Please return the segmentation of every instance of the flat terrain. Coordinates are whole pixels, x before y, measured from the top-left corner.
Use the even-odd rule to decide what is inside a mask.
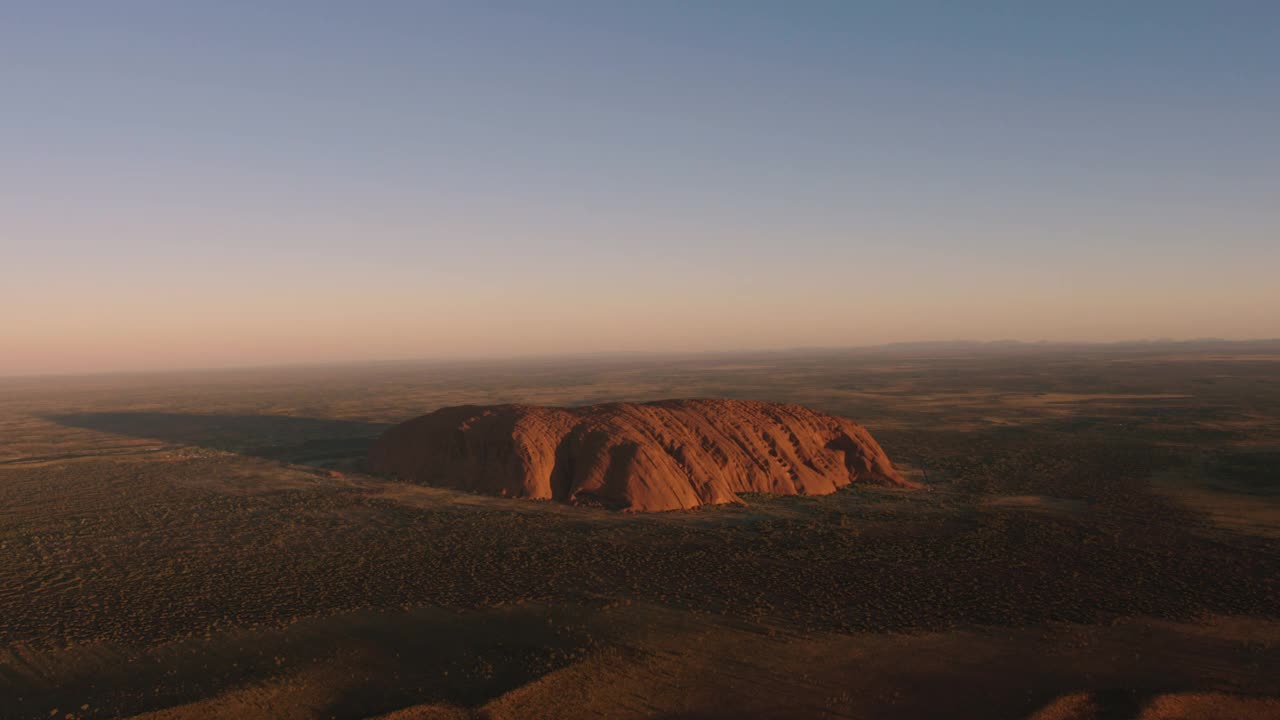
[[[1280,508],[1280,342],[1092,346],[925,346],[856,351],[330,367],[0,380],[0,718],[171,718],[902,717],[1067,718],[1280,717]],[[855,487],[827,497],[748,498],[748,505],[644,515],[473,495],[394,482],[366,474],[362,461],[371,441],[389,425],[448,404],[505,402],[575,404],[676,397],[721,397],[801,403],[865,423],[905,475],[928,486],[917,492]]]

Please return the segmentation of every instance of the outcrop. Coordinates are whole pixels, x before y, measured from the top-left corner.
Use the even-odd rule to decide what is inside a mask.
[[[741,501],[739,494],[824,495],[856,481],[910,487],[866,429],[853,421],[792,404],[703,399],[609,404],[573,408],[515,405],[447,407],[392,427],[374,444],[369,457],[373,472],[419,483],[503,496],[595,504],[631,511],[662,511]]]

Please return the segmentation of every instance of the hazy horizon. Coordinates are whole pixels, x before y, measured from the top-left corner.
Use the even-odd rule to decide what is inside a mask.
[[[518,366],[522,364],[598,362],[643,360],[762,360],[775,357],[780,361],[836,355],[907,357],[921,352],[930,357],[946,357],[956,353],[1000,356],[1015,351],[1129,350],[1143,348],[1172,350],[1224,346],[1240,348],[1280,345],[1280,338],[1240,338],[1202,337],[1198,338],[1148,338],[1108,341],[1069,340],[1053,341],[1044,340],[1026,341],[1009,339],[985,340],[936,340],[904,341],[863,345],[759,347],[730,348],[706,350],[632,350],[385,357],[372,359],[290,360],[275,362],[244,362],[215,365],[161,365],[67,370],[59,369],[0,371],[0,379],[14,380],[106,376],[287,370],[292,369],[346,369],[418,365],[448,367]]]
[[[0,9],[0,158],[0,375],[623,352],[708,352],[936,341],[1114,342],[1156,338],[1280,338],[1280,115],[1279,7],[1263,3],[1079,3],[1066,6],[800,3],[650,3],[432,4],[228,3],[199,7],[123,2],[14,5]]]

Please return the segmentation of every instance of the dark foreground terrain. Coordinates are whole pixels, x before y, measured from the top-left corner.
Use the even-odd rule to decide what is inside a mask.
[[[187,718],[886,717],[1083,718],[1280,717],[1280,507],[1280,343],[1204,343],[1093,347],[941,346],[819,353],[405,365],[0,380],[0,718]],[[748,498],[750,504],[646,515],[477,496],[392,482],[363,472],[368,445],[387,426],[446,404],[508,402],[576,404],[673,397],[722,397],[794,402],[853,418],[869,427],[904,474],[927,487],[916,492],[856,487],[822,498]]]

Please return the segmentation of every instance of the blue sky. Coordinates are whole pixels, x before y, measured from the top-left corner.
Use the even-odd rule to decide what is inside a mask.
[[[774,347],[958,338],[1081,339],[1280,335],[1280,304],[1270,272],[1280,258],[1280,5],[1266,2],[997,3],[713,2],[364,2],[112,2],[13,2],[0,6],[0,248],[0,302],[30,310],[0,322],[0,339],[18,350],[0,372],[44,367],[93,368],[568,351]]]

